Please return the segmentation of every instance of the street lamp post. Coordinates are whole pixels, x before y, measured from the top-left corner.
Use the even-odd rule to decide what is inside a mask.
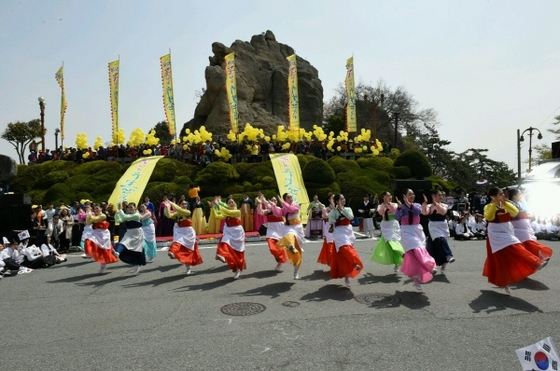
[[[58,134],[60,133],[60,129],[58,128],[56,128],[54,132],[55,138],[55,151],[58,151]]]
[[[41,132],[41,147],[44,154],[45,152],[45,128],[44,124],[45,106],[46,105],[45,101],[43,97],[39,97],[38,99],[40,108],[40,112]]]
[[[378,101],[376,101],[374,96],[372,94],[372,101],[371,99],[372,109],[372,139],[374,144],[377,138],[376,132],[377,128],[376,115],[377,108],[379,104],[383,104],[384,100],[384,95],[382,92]],[[364,99],[366,103],[369,103],[368,96],[367,94],[364,94]]]
[[[542,134],[539,129],[531,127],[526,129],[520,134],[519,128],[517,131],[518,158],[518,185],[521,181],[521,154],[520,156],[521,148],[521,144],[524,140],[523,135],[527,132],[529,132],[529,147],[528,151],[529,155],[529,166],[527,172],[531,172],[532,160],[532,141],[533,131],[538,132],[537,139],[542,139]]]

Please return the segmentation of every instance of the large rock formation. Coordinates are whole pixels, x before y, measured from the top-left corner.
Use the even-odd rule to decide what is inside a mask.
[[[5,155],[0,155],[0,183],[5,184],[9,184],[17,175],[18,170],[16,161],[10,157]]]
[[[192,130],[203,126],[216,135],[224,135],[230,131],[229,110],[225,85],[224,57],[231,52],[235,52],[239,122],[241,132],[247,122],[258,128],[263,128],[266,134],[276,133],[278,125],[288,125],[288,62],[285,58],[295,53],[292,47],[277,42],[274,35],[271,31],[253,36],[250,42],[236,40],[229,48],[218,42],[212,44],[213,56],[209,57],[210,65],[205,69],[206,89],[197,106],[192,120],[184,124],[182,134],[187,127]],[[310,130],[314,124],[321,125],[323,117],[323,89],[316,69],[307,61],[297,56],[300,117],[300,127]]]

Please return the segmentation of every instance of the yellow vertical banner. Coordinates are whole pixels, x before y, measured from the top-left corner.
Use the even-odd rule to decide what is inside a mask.
[[[307,208],[309,204],[309,198],[304,183],[299,162],[297,158],[294,154],[269,154],[273,167],[280,195],[286,193],[290,193],[293,197],[293,202],[294,202],[300,205],[300,219],[303,224],[306,224],[308,219]]]
[[[226,89],[229,107],[229,112],[231,128],[234,133],[239,133],[238,112],[238,106],[236,86],[236,77],[235,56],[233,52],[225,56]]]
[[[168,125],[169,134],[175,137],[176,133],[176,122],[174,101],[173,86],[172,74],[171,61],[171,54],[168,54],[161,57],[160,60],[162,81],[163,97],[163,101],[164,109]]]
[[[139,203],[144,198],[142,198],[144,190],[158,161],[165,156],[152,156],[150,157],[141,157],[132,163],[118,181],[108,201],[116,207],[116,203],[122,203],[123,201]]]
[[[118,109],[119,85],[119,60],[108,63],[109,73],[110,95],[111,102],[111,106],[112,124],[113,139],[117,145],[119,144],[118,139],[119,126]]]
[[[347,103],[346,114],[347,132],[357,132],[357,121],[356,104],[356,100],[354,78],[354,69],[353,56],[347,60],[346,68],[347,70],[345,82],[347,95]]]
[[[65,99],[64,79],[63,66],[61,66],[57,72],[56,71],[55,77],[61,89],[61,97],[60,120],[60,131],[62,142],[65,138],[64,121],[67,105],[66,98]]]
[[[292,55],[287,57],[289,64],[288,84],[289,104],[289,130],[299,130],[300,125],[299,104],[298,80],[297,75],[297,58],[296,53]]]

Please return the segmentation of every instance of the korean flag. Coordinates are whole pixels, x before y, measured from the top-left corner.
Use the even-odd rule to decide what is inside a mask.
[[[550,337],[549,337],[532,345],[516,350],[516,352],[521,363],[524,371],[533,371],[546,370],[559,371],[559,358],[558,353]]]

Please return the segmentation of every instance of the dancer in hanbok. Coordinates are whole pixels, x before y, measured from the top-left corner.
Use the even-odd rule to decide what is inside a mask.
[[[554,251],[549,247],[537,241],[534,230],[532,228],[528,214],[524,207],[523,196],[519,189],[511,189],[509,192],[509,200],[518,208],[519,212],[511,221],[514,229],[514,234],[520,241],[527,250],[541,259],[548,263]]]
[[[249,232],[253,231],[254,226],[254,222],[253,213],[254,205],[253,200],[249,197],[247,193],[244,193],[240,205],[242,222],[243,224],[243,228],[245,232]]]
[[[173,242],[169,249],[168,256],[173,259],[175,258],[185,265],[187,276],[192,273],[191,269],[192,267],[203,263],[199,250],[195,231],[192,225],[191,213],[187,208],[188,206],[187,201],[183,201],[179,206],[167,200],[165,211],[167,217],[176,221],[173,231]]]
[[[428,251],[435,261],[437,266],[441,267],[441,273],[444,274],[448,263],[453,263],[455,259],[449,246],[448,241],[450,236],[449,227],[446,219],[446,215],[448,210],[448,205],[442,201],[443,196],[440,190],[435,189],[431,191],[432,204],[422,204],[422,214],[427,215],[429,219],[428,226],[428,230],[432,241],[428,247]],[[433,274],[437,273],[437,269],[434,268]]]
[[[234,273],[234,279],[238,279],[242,270],[246,270],[246,265],[244,253],[245,251],[245,233],[242,225],[241,212],[237,208],[234,200],[231,197],[227,202],[228,208],[222,206],[218,199],[215,200],[212,210],[216,219],[220,220],[224,219],[225,222],[223,234],[218,244],[216,254],[216,260],[227,263]]]
[[[82,232],[80,243],[80,248],[85,252],[82,255],[83,258],[91,258],[85,251],[85,241],[91,236],[93,229],[92,222],[87,222],[87,214],[91,214],[92,208],[90,203],[84,205],[84,206],[80,208],[79,219],[80,223],[84,222],[84,228]]]
[[[277,263],[276,270],[280,270],[283,264],[287,262],[288,258],[285,249],[278,248],[276,244],[281,239],[283,235],[284,221],[282,216],[274,215],[271,205],[277,205],[277,200],[274,196],[270,201],[263,200],[263,205],[267,208],[257,207],[257,213],[264,215],[267,219],[267,227],[266,240],[270,251]]]
[[[139,273],[140,267],[146,265],[146,258],[144,250],[144,236],[142,228],[141,217],[139,213],[136,209],[135,203],[131,202],[127,204],[127,210],[126,214],[121,208],[121,204],[117,204],[118,211],[116,212],[115,217],[116,222],[126,224],[126,231],[122,238],[114,247],[113,254],[123,262],[134,266],[132,273],[135,275]]]
[[[351,207],[345,207],[345,197],[341,194],[334,195],[335,208],[329,212],[329,221],[334,227],[333,235],[335,250],[331,258],[331,263],[330,278],[344,278],[346,286],[350,285],[350,278],[354,278],[360,273],[363,268],[363,264],[353,245],[356,239],[352,227],[351,223],[354,217]]]
[[[504,289],[507,294],[512,294],[509,285],[522,280],[535,273],[547,264],[547,261],[542,258],[537,256],[526,249],[520,241],[514,234],[514,228],[511,222],[511,217],[515,218],[519,212],[518,208],[511,202],[507,201],[505,194],[500,188],[494,187],[489,190],[489,195],[491,202],[484,207],[484,216],[488,223],[487,237],[486,244],[487,256],[483,270],[483,276],[487,277],[489,282],[494,284]]]
[[[421,283],[429,282],[433,277],[432,271],[436,266],[435,260],[429,254],[425,247],[426,239],[422,226],[420,224],[420,215],[423,207],[418,203],[414,203],[415,193],[409,188],[403,196],[403,203],[397,198],[398,207],[394,215],[395,219],[401,222],[401,243],[405,251],[401,271],[413,281],[415,286],[418,291],[422,291]],[[427,199],[424,195],[424,204],[427,204]]]
[[[101,211],[101,207],[97,204],[93,204],[93,209],[88,212],[86,216],[86,225],[91,225],[92,230],[84,243],[84,247],[85,253],[95,261],[100,264],[99,273],[104,273],[107,264],[115,263],[120,260],[112,254],[113,248],[109,227],[109,224],[106,219],[106,215]]]
[[[141,218],[142,228],[144,235],[145,246],[144,246],[146,257],[146,262],[149,263],[153,262],[153,261],[157,255],[157,249],[155,229],[155,225],[153,221],[153,216],[151,212],[145,203],[139,205],[139,211]]]
[[[276,246],[286,250],[288,258],[294,267],[294,279],[301,279],[298,272],[302,262],[302,259],[304,235],[303,227],[299,218],[299,205],[293,203],[293,198],[291,194],[285,193],[282,198],[281,208],[275,205],[271,205],[274,215],[285,217],[285,223],[283,231],[283,237],[277,242]]]
[[[204,205],[201,200],[199,196],[196,196],[194,201],[192,203],[192,208],[191,206],[192,214],[191,219],[193,228],[195,231],[196,235],[201,235],[207,233],[207,224],[203,209]]]
[[[310,238],[313,231],[322,231],[323,222],[322,217],[322,210],[326,206],[320,202],[317,195],[313,195],[313,200],[309,204],[307,210],[308,215],[307,222],[305,229],[305,237]]]
[[[322,209],[323,227],[323,243],[317,261],[318,263],[326,265],[330,267],[331,263],[331,257],[335,250],[334,240],[333,236],[334,226],[329,221],[329,212],[333,210],[336,206],[334,202],[334,194],[329,191],[328,196],[328,205]]]
[[[220,233],[221,225],[221,220],[215,216],[220,214],[220,208],[214,208],[214,205],[217,203],[227,209],[227,204],[221,201],[221,197],[222,196],[218,195],[214,197],[214,202],[208,201],[210,209],[210,213],[208,221],[208,234],[215,234]],[[214,209],[214,212],[211,211]]]
[[[381,233],[381,237],[376,245],[372,255],[371,260],[380,264],[387,265],[394,265],[395,273],[402,264],[405,251],[401,243],[401,230],[399,222],[395,219],[394,215],[398,207],[397,203],[392,202],[392,196],[390,192],[386,191],[382,193],[382,203],[377,207],[378,214],[382,216],[382,220],[380,224]]]
[[[261,191],[258,191],[257,197],[255,199],[254,227],[255,226],[254,230],[261,232],[261,226],[267,223],[267,215],[264,215],[261,211],[268,209],[267,201],[265,197]]]

